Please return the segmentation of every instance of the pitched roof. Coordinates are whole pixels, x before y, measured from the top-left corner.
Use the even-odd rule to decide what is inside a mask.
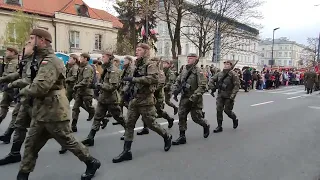
[[[113,27],[117,28],[121,28],[122,24],[117,17],[114,16],[103,10],[95,9],[90,7],[85,3],[81,0],[22,0],[22,6],[12,5],[6,3],[5,4],[6,0],[0,0],[0,9],[15,10],[21,10],[25,12],[30,13],[38,14],[44,16],[54,17],[55,13],[56,12],[60,12],[68,14],[77,15],[77,11],[76,10],[75,5],[80,5],[84,4],[88,7],[88,11],[90,18],[103,20],[105,21],[109,21],[113,23]]]
[[[118,18],[110,14],[106,11],[98,9],[92,8],[94,12],[95,11],[103,20],[109,20],[109,21],[111,20],[113,24],[113,27],[118,28],[122,28],[123,24],[120,22]]]

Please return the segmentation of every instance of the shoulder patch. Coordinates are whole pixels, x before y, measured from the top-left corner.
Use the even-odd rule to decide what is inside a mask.
[[[49,64],[48,63],[48,61],[43,60],[41,63],[43,65]]]

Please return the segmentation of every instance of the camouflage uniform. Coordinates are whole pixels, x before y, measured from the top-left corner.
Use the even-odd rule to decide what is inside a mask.
[[[75,100],[74,105],[72,109],[72,130],[73,132],[77,132],[77,122],[79,117],[80,111],[80,107],[83,106],[85,110],[89,113],[89,116],[88,120],[92,119],[95,113],[95,109],[92,105],[93,95],[93,90],[91,86],[93,81],[94,75],[94,71],[91,65],[88,64],[88,62],[85,64],[80,64],[80,67],[77,74],[78,74],[77,81],[76,85],[74,86],[75,94]]]
[[[70,66],[68,63],[67,73],[67,77],[65,83],[66,81],[66,94],[69,101],[70,102],[73,98],[74,92],[73,88],[77,80],[77,74],[79,67],[75,62],[75,64]]]
[[[218,126],[214,131],[214,133],[222,132],[223,130],[222,126],[223,116],[223,110],[233,121],[233,127],[235,130],[238,126],[238,120],[234,112],[232,111],[234,106],[234,102],[236,95],[239,90],[240,86],[240,81],[237,73],[233,70],[229,71],[228,69],[224,69],[224,70],[214,75],[210,80],[209,85],[209,89],[213,89],[214,92],[217,88],[218,90],[218,95],[216,100],[217,120]],[[223,78],[226,73],[228,73],[227,77],[220,83],[221,85],[217,83]]]
[[[166,104],[174,109],[174,114],[176,115],[178,112],[178,107],[175,106],[171,101],[171,88],[172,84],[174,84],[176,77],[174,72],[169,68],[164,68],[164,72],[166,77],[166,83],[164,89],[164,94],[165,102]]]
[[[27,130],[30,126],[32,114],[32,108],[30,105],[30,97],[22,96],[19,103],[16,105],[15,110],[18,106],[18,112],[16,118],[12,118],[12,120],[10,123],[9,128],[13,128],[14,130],[13,142],[11,150],[9,154],[4,158],[0,160],[0,165],[3,165],[22,161],[21,160],[21,156],[20,151],[23,143],[26,137]],[[21,63],[23,63],[23,67],[21,75],[21,79],[19,79],[20,75],[19,73],[13,73],[8,76],[7,77],[9,81],[14,81],[8,85],[13,88],[17,88],[21,89],[25,87],[31,83],[31,72],[30,68],[31,64],[32,56],[28,56],[30,57],[25,57]],[[10,134],[9,139],[10,141],[11,136]]]
[[[158,116],[158,118],[163,118],[167,120],[168,122],[168,128],[170,128],[174,125],[173,124],[174,119],[168,115],[168,114],[164,109],[165,104],[164,103],[164,87],[166,79],[165,75],[161,67],[160,66],[161,61],[157,58],[153,58],[152,61],[157,64],[159,74],[158,77],[158,83],[157,88],[154,93],[154,97],[156,98],[156,102],[155,106],[156,108],[156,112]],[[136,133],[139,135],[149,134],[149,131],[146,124],[144,122],[143,126],[144,126],[142,130]]]
[[[4,91],[2,95],[2,99],[0,103],[0,123],[4,120],[8,112],[10,104],[14,99],[14,93],[13,89],[8,89]],[[13,73],[17,72],[18,66],[18,61],[17,56],[14,56],[10,57],[5,57],[5,61],[4,70],[0,79],[0,83],[2,83],[5,77],[12,73]],[[7,87],[8,84],[6,83],[5,82],[4,87]]]
[[[25,150],[23,158],[21,162],[20,170],[17,178],[26,179],[33,170],[36,164],[36,160],[38,156],[38,153],[50,138],[54,138],[60,145],[72,152],[82,161],[86,163],[87,167],[86,173],[82,175],[84,178],[88,177],[92,177],[95,172],[100,166],[100,162],[91,157],[87,149],[83,144],[79,142],[72,136],[69,122],[70,118],[70,109],[64,86],[66,71],[65,67],[62,61],[56,57],[52,48],[48,47],[39,50],[36,54],[43,57],[37,74],[32,83],[20,91],[20,96],[30,96],[34,98],[32,112],[33,114],[31,127],[25,142]],[[40,29],[32,31],[36,36],[39,31],[41,32],[45,31]]]
[[[158,82],[158,70],[155,64],[149,62],[148,58],[142,58],[136,60],[136,67],[134,73],[134,77],[127,77],[122,80],[132,82],[134,87],[134,92],[133,99],[129,103],[125,133],[124,144],[124,148],[122,153],[117,157],[113,159],[113,162],[116,163],[132,159],[131,148],[131,144],[133,140],[135,124],[141,114],[142,120],[147,126],[149,128],[157,133],[164,138],[165,144],[165,151],[169,150],[171,146],[171,142],[172,136],[156,122],[156,113],[154,93],[156,89]]]
[[[304,77],[306,89],[307,89],[307,94],[311,94],[313,90],[314,86],[314,85],[317,81],[317,77],[316,79],[317,74],[313,71],[308,71],[310,72],[306,72]]]
[[[119,104],[120,99],[119,98],[119,94],[117,90],[118,87],[120,82],[120,70],[116,67],[112,65],[112,62],[109,62],[103,73],[101,77],[101,80],[102,84],[97,84],[97,88],[100,90],[98,99],[98,103],[96,109],[94,120],[92,125],[91,130],[87,138],[82,143],[89,146],[93,146],[94,144],[94,137],[97,131],[99,131],[101,124],[101,122],[106,120],[105,117],[107,111],[111,112],[111,113],[115,120],[119,122],[125,128],[125,124]],[[108,122],[104,122],[104,129]]]
[[[123,107],[124,105],[127,109],[129,103],[124,101],[124,92],[127,90],[128,86],[129,83],[125,81],[122,80],[127,77],[132,77],[133,75],[133,68],[130,64],[126,66],[124,66],[124,70],[123,68],[120,80],[121,82],[119,87],[120,99],[120,106],[122,110],[123,113]]]
[[[192,72],[186,81],[186,87],[183,87],[183,91],[181,93],[181,97],[179,103],[179,113],[178,111],[179,119],[179,127],[180,135],[178,139],[172,142],[174,146],[175,145],[185,144],[186,142],[185,132],[187,129],[187,116],[190,112],[193,121],[203,127],[203,135],[206,139],[209,135],[210,130],[210,126],[206,120],[203,117],[202,108],[203,110],[203,95],[206,90],[206,83],[207,81],[205,76],[199,67],[194,67],[190,70]],[[181,85],[184,77],[186,76],[192,65],[184,65],[181,72],[177,78],[175,83],[173,89],[174,94],[178,94],[176,92]]]

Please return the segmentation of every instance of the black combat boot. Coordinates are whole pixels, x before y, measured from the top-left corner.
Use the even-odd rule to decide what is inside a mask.
[[[209,136],[210,132],[210,125],[209,124],[203,127],[203,137],[206,138]]]
[[[9,144],[11,139],[11,136],[14,131],[14,128],[8,128],[3,135],[0,136],[0,141],[3,141],[5,144]]]
[[[73,132],[77,132],[77,124],[78,120],[77,119],[73,119],[72,123],[71,128]]]
[[[122,152],[119,156],[115,157],[112,161],[114,162],[112,163],[117,163],[125,161],[132,160],[132,156],[131,147],[132,141],[125,141],[124,143],[124,147]]]
[[[172,142],[172,145],[175,145],[186,144],[186,142],[185,131],[180,131],[180,134],[179,138]]]
[[[0,159],[0,165],[4,165],[20,162],[21,160],[21,155],[20,153],[21,147],[23,143],[24,142],[19,142],[14,142],[12,145],[11,151],[10,152],[7,156],[2,159]]]
[[[107,117],[109,118],[113,116],[112,115],[109,111],[106,116]]]
[[[82,141],[83,144],[87,146],[94,146],[94,139],[96,132],[95,130],[91,129],[90,133],[89,134],[86,139]]]
[[[212,132],[216,133],[219,133],[223,131],[222,124],[222,120],[217,120],[218,124],[217,128]]]
[[[166,121],[168,121],[168,128],[172,128],[172,127],[174,123],[174,119],[172,118],[170,118]]]
[[[233,127],[235,130],[238,126],[238,123],[239,121],[240,120],[237,119],[233,120]]]
[[[172,135],[171,134],[167,134],[164,138],[164,149],[165,151],[169,151],[171,147],[172,143]]]
[[[86,166],[87,166],[86,169],[85,173],[81,175],[81,180],[91,180],[94,176],[96,172],[100,167],[101,165],[100,161],[94,158],[92,160],[85,162]]]
[[[19,172],[17,176],[17,180],[28,180],[29,176],[29,173],[25,173],[20,171]]]
[[[104,129],[105,129],[109,121],[110,120],[106,117],[105,116],[101,122],[101,128]]]
[[[143,124],[143,129],[142,130],[137,132],[137,135],[142,135],[149,134],[149,130],[145,124],[144,122]]]
[[[123,134],[120,139],[120,140],[124,140],[124,136],[125,138],[124,134]]]
[[[67,151],[68,150],[62,147],[61,148],[59,151],[59,154],[65,154]]]
[[[95,111],[91,112],[90,111],[87,121],[91,121],[94,117]]]

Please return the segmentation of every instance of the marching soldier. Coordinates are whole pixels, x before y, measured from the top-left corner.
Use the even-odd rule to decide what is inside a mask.
[[[307,94],[312,94],[314,86],[315,82],[316,84],[317,77],[316,79],[317,74],[313,71],[315,70],[310,68],[308,72],[304,74],[306,75],[304,77],[305,81],[305,85],[307,90]]]
[[[100,91],[94,119],[91,130],[88,136],[82,143],[89,146],[94,146],[94,138],[96,133],[100,128],[102,121],[106,120],[105,117],[108,110],[111,113],[115,120],[118,121],[125,129],[125,124],[119,104],[120,100],[119,99],[119,94],[117,90],[120,83],[120,70],[114,66],[112,60],[109,59],[110,54],[104,53],[102,57],[103,61],[106,65],[101,77],[101,82],[96,85]],[[108,122],[104,122],[104,129]]]
[[[123,109],[124,105],[128,110],[128,102],[125,102],[124,99],[124,92],[128,90],[127,89],[129,84],[129,82],[125,81],[122,80],[127,77],[132,77],[133,75],[133,66],[132,68],[133,59],[131,57],[127,56],[124,59],[123,69],[121,77],[121,82],[119,88],[120,98],[120,102],[121,100],[120,106],[122,110],[122,114],[123,113]]]
[[[223,118],[223,110],[233,121],[233,127],[235,130],[238,126],[238,121],[237,117],[233,111],[232,111],[234,106],[235,98],[240,87],[240,81],[238,75],[235,71],[232,70],[234,62],[232,61],[225,61],[224,64],[224,69],[220,72],[214,75],[210,80],[209,85],[209,90],[210,88],[213,92],[217,90],[218,90],[218,95],[216,100],[217,120],[218,125],[216,129],[212,132],[217,133],[224,131],[223,130],[222,126]]]
[[[195,53],[191,53],[187,56],[188,60],[188,64],[183,67],[180,74],[179,74],[173,87],[173,93],[175,96],[180,93],[178,90],[180,86],[184,83],[186,83],[185,87],[182,87],[183,89],[179,103],[179,113],[178,111],[179,119],[179,126],[180,136],[176,140],[172,142],[172,145],[178,145],[186,143],[186,139],[185,132],[187,129],[187,116],[190,112],[193,121],[203,127],[203,134],[204,138],[208,137],[210,133],[210,126],[206,120],[203,117],[202,108],[203,110],[203,95],[206,90],[207,81],[205,76],[199,67],[198,68],[195,64],[198,59],[198,57]],[[184,79],[190,71],[191,71],[190,76],[186,79]]]
[[[5,56],[3,71],[2,76],[0,79],[0,83],[2,83],[4,78],[10,74],[13,73],[17,72],[18,66],[18,50],[12,47],[9,47],[6,49]],[[14,101],[14,93],[13,89],[7,89],[7,82],[3,87],[4,89],[2,99],[0,103],[0,123],[4,120],[8,112],[10,104]]]
[[[73,132],[77,132],[77,124],[80,112],[80,108],[83,104],[84,109],[89,113],[89,117],[87,120],[89,121],[94,117],[95,111],[94,107],[92,106],[93,94],[93,87],[94,70],[90,64],[89,65],[90,56],[86,53],[82,53],[80,56],[80,65],[77,75],[77,82],[73,89],[74,89],[75,95],[75,101],[74,105],[72,109],[72,130]]]
[[[175,116],[178,112],[178,107],[174,105],[171,101],[171,90],[172,84],[174,84],[176,77],[174,72],[170,69],[172,62],[169,60],[164,60],[163,62],[163,66],[166,79],[166,83],[164,88],[164,92],[165,102],[166,104],[174,109],[174,114]]]
[[[15,107],[14,111],[18,111],[16,116],[12,116],[12,119],[9,126],[8,130],[10,129],[14,130],[13,143],[10,152],[7,156],[0,160],[0,165],[4,165],[12,163],[21,162],[21,156],[20,151],[23,143],[26,137],[27,130],[30,126],[32,114],[32,108],[30,105],[30,97],[22,96],[19,103]],[[17,88],[21,89],[25,87],[31,83],[31,70],[30,70],[32,59],[32,50],[31,48],[29,55],[25,55],[24,59],[22,59],[20,63],[22,63],[20,67],[21,75],[20,72],[12,73],[4,78],[6,79],[4,80],[12,82],[8,84],[8,88]],[[9,143],[11,138],[11,134],[7,134],[0,140],[6,141]]]
[[[130,86],[129,90],[133,89],[133,99],[129,103],[125,133],[124,144],[123,152],[118,156],[113,159],[113,163],[117,163],[128,160],[132,160],[131,145],[133,140],[135,124],[141,114],[142,120],[149,128],[157,133],[164,138],[164,150],[167,151],[170,149],[172,136],[156,122],[156,113],[154,93],[158,84],[158,68],[154,63],[150,63],[149,59],[150,53],[150,49],[149,45],[143,43],[137,44],[136,53],[137,58],[136,61],[136,66],[132,77],[127,77],[122,80],[130,82]]]
[[[68,62],[67,63],[67,70],[66,85],[67,97],[69,101],[70,102],[73,98],[74,94],[74,90],[73,89],[75,84],[77,80],[77,73],[79,68],[78,63],[78,56],[74,54],[71,54]]]
[[[65,67],[62,61],[56,57],[51,46],[52,38],[48,32],[42,29],[34,29],[31,33],[25,52],[28,55],[32,53],[33,46],[37,46],[39,52],[35,52],[37,56],[37,60],[41,62],[37,74],[32,83],[20,91],[20,96],[29,96],[33,97],[33,112],[32,123],[25,145],[25,150],[18,175],[16,180],[27,180],[29,175],[34,169],[39,152],[49,139],[53,137],[59,144],[70,151],[86,164],[87,168],[84,174],[82,174],[81,179],[86,180],[91,179],[94,175],[96,171],[100,166],[100,162],[91,156],[84,145],[76,141],[71,132],[69,122],[70,118],[69,117],[70,109],[64,86],[66,71]]]

